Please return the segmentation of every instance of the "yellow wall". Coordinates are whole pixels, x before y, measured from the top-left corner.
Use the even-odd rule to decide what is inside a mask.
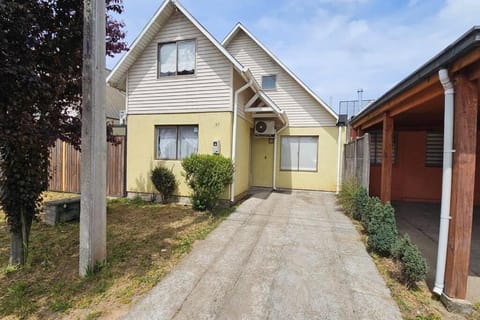
[[[212,141],[218,139],[221,143],[221,154],[226,157],[230,158],[231,154],[231,140],[232,116],[230,112],[223,112],[221,113],[200,113],[178,114],[136,115],[128,115],[127,164],[127,192],[142,192],[151,193],[155,190],[150,180],[150,171],[155,167],[159,165],[163,165],[168,168],[172,168],[176,176],[179,186],[176,195],[184,196],[188,196],[191,192],[182,175],[183,170],[180,160],[155,160],[155,125],[193,125],[197,124],[199,128],[198,137],[198,153],[205,154],[211,154],[212,150]]]
[[[280,171],[280,152],[281,138],[278,136],[277,147],[277,180],[276,184],[277,188],[300,189],[331,191],[336,191],[336,177],[337,173],[338,127],[310,127],[308,128],[288,128],[279,135],[282,136],[318,136],[318,156],[317,160],[318,172],[312,172]]]
[[[240,117],[237,117],[237,145],[236,150],[235,173],[235,196],[236,196],[245,192],[248,191],[249,187],[250,161],[250,139],[251,131],[249,122]]]
[[[265,137],[252,137],[252,186],[263,187],[272,187],[273,179],[273,144],[269,143],[272,139]]]

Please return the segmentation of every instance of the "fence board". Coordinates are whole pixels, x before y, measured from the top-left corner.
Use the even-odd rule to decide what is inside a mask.
[[[345,145],[344,152],[343,181],[355,179],[364,187],[368,190],[369,188],[370,162],[370,150],[369,135],[365,133],[365,135],[354,140]]]
[[[50,148],[50,168],[49,191],[67,192],[76,193],[80,193],[80,152],[67,143],[58,140],[54,147]],[[124,178],[125,176],[125,165],[126,137],[122,136],[117,137],[118,144],[114,144],[108,143],[107,148],[107,195],[120,197],[124,196],[125,190]]]

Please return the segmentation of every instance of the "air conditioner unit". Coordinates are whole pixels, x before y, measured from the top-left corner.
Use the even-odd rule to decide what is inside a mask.
[[[273,120],[256,120],[254,129],[255,135],[266,136],[271,136],[275,135],[275,121]]]

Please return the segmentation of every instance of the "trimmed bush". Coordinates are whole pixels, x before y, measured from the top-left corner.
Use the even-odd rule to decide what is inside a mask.
[[[372,202],[370,196],[369,198],[368,192],[364,187],[360,187],[355,194],[354,202],[355,206],[355,208],[353,212],[353,218],[357,220],[362,221],[362,217],[367,214],[371,210],[371,206]]]
[[[355,196],[359,189],[360,189],[360,185],[356,179],[350,179],[342,183],[341,189],[338,195],[338,200],[341,206],[345,212],[349,215],[353,215],[355,208]]]
[[[384,205],[379,201],[374,201],[371,212],[368,215],[367,233],[368,235],[368,246],[377,253],[382,256],[390,256],[392,253],[397,240],[398,233],[396,225],[393,207],[388,203]]]
[[[182,165],[185,172],[186,181],[193,191],[192,196],[192,204],[194,209],[203,211],[213,209],[217,204],[219,197],[223,193],[226,186],[231,183],[233,179],[234,167],[231,160],[219,155],[194,155],[182,159]]]
[[[395,249],[394,253],[395,257],[401,264],[402,278],[407,287],[411,288],[415,286],[417,282],[425,279],[428,271],[428,266],[426,261],[421,254],[421,253],[417,246],[410,241],[408,234],[405,234],[402,238],[398,239]]]
[[[171,169],[159,166],[152,170],[151,175],[151,180],[153,184],[157,190],[161,195],[162,201],[163,203],[167,203],[169,198],[173,195],[174,192],[177,187],[177,183],[174,174]]]

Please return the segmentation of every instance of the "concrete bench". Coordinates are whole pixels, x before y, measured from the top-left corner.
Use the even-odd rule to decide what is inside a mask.
[[[80,216],[80,196],[76,197],[63,199],[58,200],[48,201],[44,203],[45,207],[45,223],[49,225],[53,226],[59,223],[75,220],[78,220]]]

